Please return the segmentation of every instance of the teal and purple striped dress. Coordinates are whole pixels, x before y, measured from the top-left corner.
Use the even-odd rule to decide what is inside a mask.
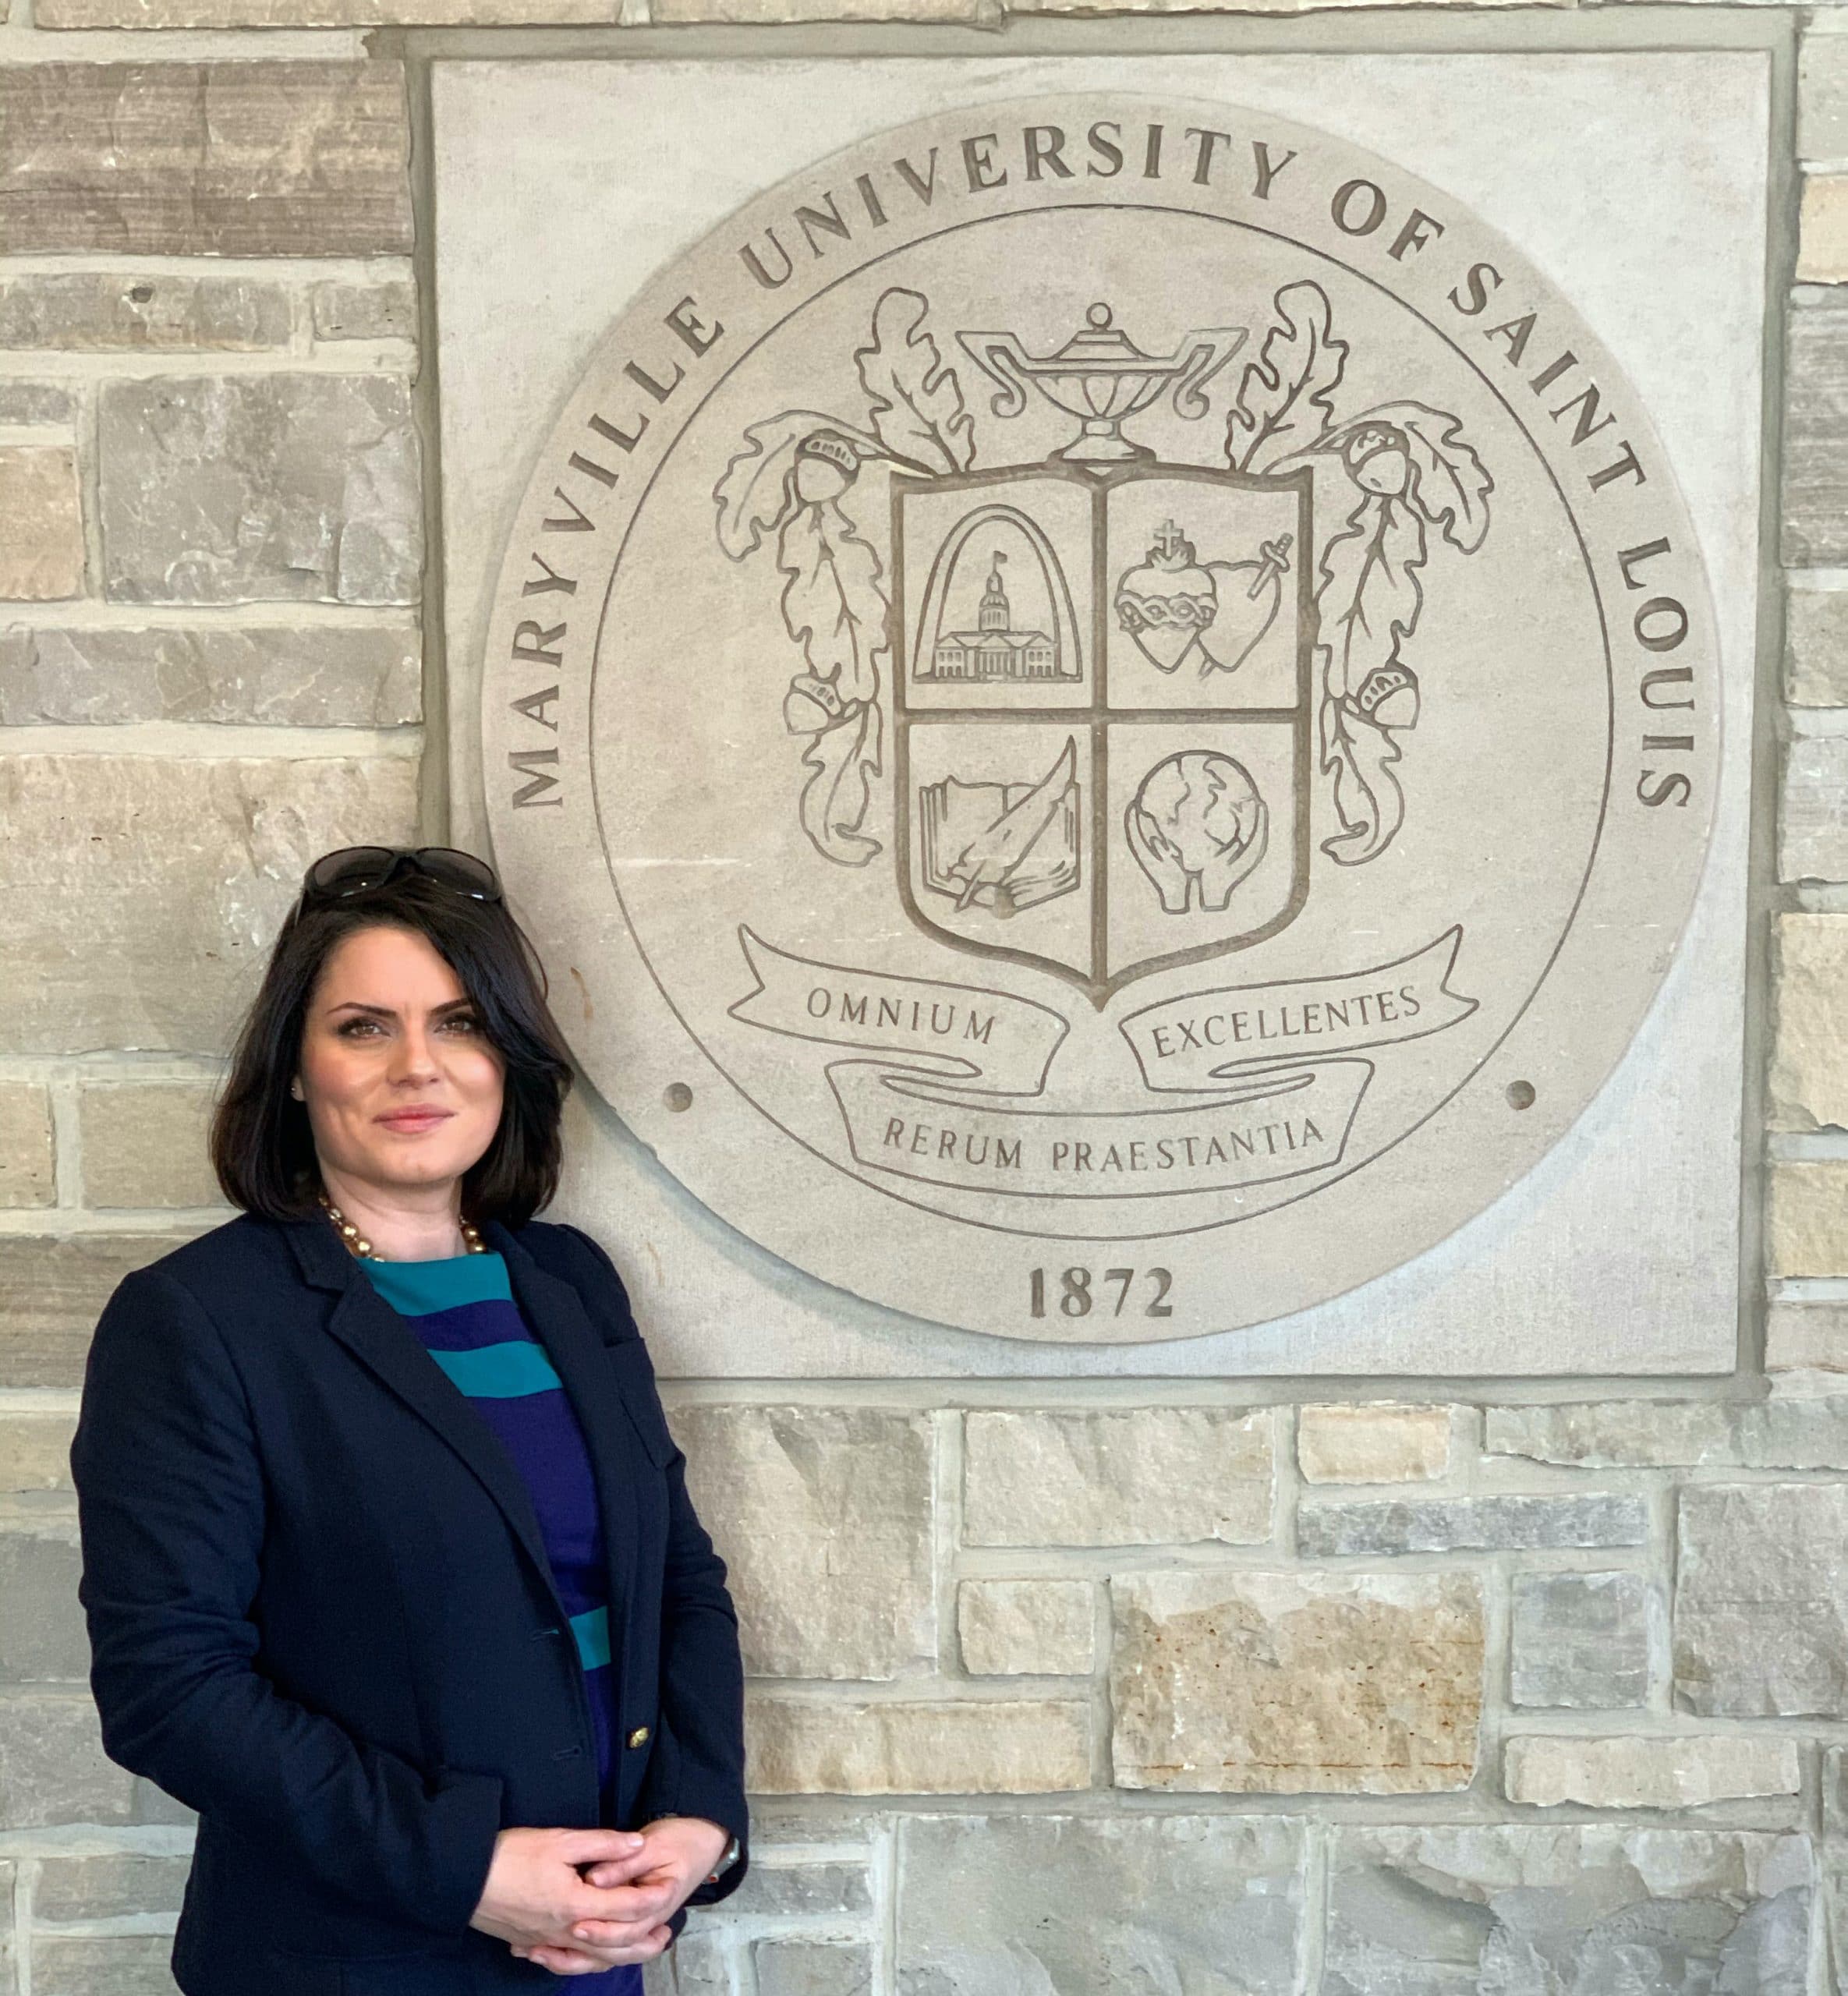
[[[565,1606],[585,1678],[596,1743],[603,1821],[611,1822],[614,1750],[614,1696],[604,1525],[590,1463],[575,1410],[542,1345],[535,1340],[513,1297],[503,1256],[491,1251],[430,1261],[359,1262],[381,1296],[400,1315],[501,1442],[529,1492],[557,1591]],[[641,1968],[631,1965],[568,1979],[569,1988],[589,1996],[641,1996]]]

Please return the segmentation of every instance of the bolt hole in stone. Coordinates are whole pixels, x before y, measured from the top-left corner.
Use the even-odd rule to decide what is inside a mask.
[[[1524,1111],[1531,1107],[1537,1099],[1537,1091],[1531,1083],[1524,1080],[1518,1080],[1510,1084],[1506,1091],[1506,1099],[1512,1108],[1517,1111]]]
[[[694,1095],[690,1087],[685,1083],[677,1082],[669,1085],[664,1092],[664,1102],[669,1110],[680,1113],[691,1108]]]
[[[145,304],[151,301],[154,296],[153,285],[145,283],[137,283],[131,288],[129,295],[130,300],[137,304]]]

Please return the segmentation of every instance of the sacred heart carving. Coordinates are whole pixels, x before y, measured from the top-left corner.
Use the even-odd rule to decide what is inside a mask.
[[[1292,536],[1262,543],[1256,559],[1199,564],[1195,547],[1172,519],[1159,529],[1142,564],[1124,572],[1113,599],[1119,623],[1149,661],[1164,674],[1172,674],[1197,652],[1201,676],[1235,671],[1254,650],[1277,617]]]

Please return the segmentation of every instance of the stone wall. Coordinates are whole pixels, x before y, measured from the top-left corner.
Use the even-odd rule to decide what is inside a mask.
[[[1848,1867],[1848,32],[1827,5],[1804,20],[1793,147],[1805,165],[1783,409],[1783,718],[1761,903],[1771,910],[1762,1262],[1744,1280],[1743,1390],[1419,1393],[1186,1385],[669,1386],[700,1502],[732,1565],[749,1662],[759,1855],[747,1886],[677,1949],[678,1987],[741,1996],[967,1996],[1607,1991],[1791,1996],[1841,1987],[1830,1936]],[[104,1759],[87,1693],[67,1451],[89,1329],[121,1273],[220,1219],[199,1135],[230,1025],[306,859],[330,844],[447,830],[423,722],[441,712],[441,663],[423,646],[428,411],[412,111],[441,34],[360,36],[366,27],[611,23],[602,53],[659,23],[889,16],[1000,25],[997,0],[16,0],[0,33],[0,1996],[168,1991],[167,1953],[192,1840],[187,1811]]]

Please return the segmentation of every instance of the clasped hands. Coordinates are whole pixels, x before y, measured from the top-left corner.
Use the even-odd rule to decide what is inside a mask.
[[[510,1828],[500,1831],[481,1898],[469,1923],[508,1942],[513,1953],[561,1975],[584,1974],[653,1959],[664,1952],[673,1938],[668,1920],[713,1869],[729,1842],[729,1833],[718,1824],[694,1817],[664,1817],[635,1832],[607,1828]]]

